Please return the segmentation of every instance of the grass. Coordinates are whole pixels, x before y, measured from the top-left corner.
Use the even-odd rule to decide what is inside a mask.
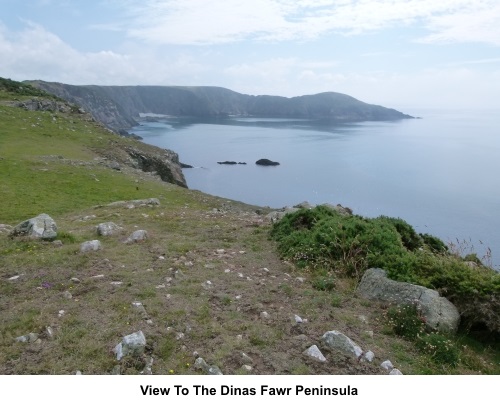
[[[252,374],[383,374],[377,364],[340,361],[331,353],[326,364],[315,364],[301,354],[307,346],[320,343],[321,335],[333,328],[343,331],[364,348],[373,350],[379,358],[389,358],[406,374],[417,373],[500,374],[497,347],[459,336],[462,348],[459,364],[452,369],[443,370],[413,343],[388,331],[384,321],[385,308],[360,300],[353,294],[356,280],[343,278],[323,265],[316,271],[281,261],[276,242],[267,238],[272,226],[264,220],[267,210],[232,201],[207,195],[160,181],[156,178],[126,167],[117,172],[99,163],[103,153],[114,153],[116,145],[135,143],[112,134],[79,115],[32,112],[0,104],[0,193],[8,203],[0,205],[0,223],[11,225],[43,212],[52,216],[57,224],[61,248],[47,242],[10,238],[0,233],[0,374],[72,374],[79,370],[86,374],[110,374],[119,363],[123,374],[139,374],[145,365],[145,358],[117,362],[111,350],[126,335],[142,330],[147,338],[146,356],[154,357],[153,374],[200,374],[193,366],[195,350],[210,364],[215,364],[226,374],[242,374],[241,351],[253,358]],[[110,201],[158,197],[162,204],[157,207],[108,207]],[[107,237],[96,236],[96,224],[112,221],[124,228],[123,232]],[[142,243],[131,245],[122,243],[135,229],[146,229],[151,237]],[[80,242],[99,238],[104,249],[88,254],[79,253]],[[40,342],[27,344],[15,342],[15,338],[31,332],[39,334]],[[133,305],[133,301],[140,301],[149,315],[150,324]],[[309,322],[296,325],[293,320],[295,313]],[[0,90],[0,100],[12,99],[12,95]],[[259,316],[264,310],[271,315],[268,321]],[[49,326],[54,330],[53,339],[46,334]],[[367,317],[367,323],[359,321],[360,314]],[[213,288],[202,287],[208,279]],[[373,331],[372,339],[365,331]]]

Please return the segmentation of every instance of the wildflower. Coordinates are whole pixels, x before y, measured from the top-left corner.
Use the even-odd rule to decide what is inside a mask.
[[[169,372],[170,374],[174,374],[174,370],[172,369],[170,369]]]

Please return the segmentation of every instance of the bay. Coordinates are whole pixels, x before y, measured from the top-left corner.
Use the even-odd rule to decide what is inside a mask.
[[[500,128],[497,111],[456,111],[410,109],[411,113],[423,118],[386,122],[370,122],[342,124],[304,120],[243,118],[237,117],[204,121],[178,118],[166,118],[156,122],[143,122],[132,130],[147,143],[174,150],[183,162],[197,167],[184,172],[189,188],[256,205],[276,207],[290,206],[306,200],[313,204],[329,203],[346,205],[358,214],[370,217],[384,215],[403,218],[419,232],[432,234],[457,245],[464,254],[476,250],[480,256],[486,256],[497,269],[500,265]],[[280,166],[264,167],[254,164],[261,157],[280,162]],[[217,161],[247,162],[247,165],[218,165]]]

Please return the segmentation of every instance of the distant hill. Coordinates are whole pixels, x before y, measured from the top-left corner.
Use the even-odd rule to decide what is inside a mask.
[[[82,106],[93,115],[95,119],[115,130],[129,129],[137,123],[141,113],[147,113],[177,116],[206,118],[211,117],[243,116],[264,117],[325,119],[335,121],[368,121],[393,120],[413,118],[396,110],[365,103],[345,94],[330,92],[289,98],[276,96],[254,96],[238,93],[225,88],[204,86],[193,87],[173,86],[98,86],[94,85],[78,86],[59,83],[39,81],[29,81],[31,85],[74,103]]]

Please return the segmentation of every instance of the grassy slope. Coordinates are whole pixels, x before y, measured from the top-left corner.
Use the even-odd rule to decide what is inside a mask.
[[[354,282],[342,279],[334,293],[314,290],[306,275],[279,259],[273,242],[268,239],[269,226],[254,208],[164,183],[153,177],[132,170],[114,171],[96,163],[95,149],[109,148],[112,142],[133,142],[112,135],[94,123],[83,121],[80,116],[26,111],[0,104],[0,222],[12,225],[44,211],[56,219],[64,245],[58,248],[49,243],[24,240],[12,240],[0,234],[0,374],[67,374],[80,370],[86,374],[108,374],[117,363],[110,351],[124,335],[140,330],[146,335],[149,354],[154,357],[153,374],[195,374],[193,351],[197,351],[211,364],[217,364],[225,374],[242,373],[241,351],[254,359],[253,374],[376,374],[381,372],[377,364],[388,358],[405,373],[499,373],[498,356],[488,348],[472,345],[463,350],[460,366],[452,369],[436,364],[416,350],[413,344],[392,334],[383,320],[385,311],[377,305],[357,299],[353,293]],[[365,349],[374,351],[377,356],[374,364],[358,363],[333,353],[325,353],[329,362],[320,364],[305,358],[301,353],[308,345],[318,344],[322,333],[333,329],[344,332]],[[129,209],[94,205],[154,196],[161,200],[161,207]],[[96,237],[95,225],[112,220],[125,229],[120,235],[109,237]],[[126,245],[122,241],[135,229],[146,229],[151,237],[142,244]],[[91,254],[79,254],[80,242],[97,238],[103,242],[103,250]],[[15,343],[13,338],[31,332],[41,333],[40,343],[27,344]],[[121,373],[138,373],[144,364],[124,361]],[[132,304],[135,300],[142,302],[153,323],[149,325]],[[290,320],[295,313],[309,320],[308,324],[296,325]],[[54,339],[49,339],[45,333],[47,325],[55,329]],[[269,312],[270,320],[260,319],[261,311]],[[64,290],[72,293],[73,299],[63,297]],[[212,282],[212,288],[203,288],[207,279]],[[0,100],[12,97],[0,91]],[[14,275],[21,275],[16,281],[8,281]],[[305,282],[297,281],[298,276],[306,277]],[[80,279],[80,283],[69,281],[73,277]],[[116,287],[111,281],[123,282]]]

